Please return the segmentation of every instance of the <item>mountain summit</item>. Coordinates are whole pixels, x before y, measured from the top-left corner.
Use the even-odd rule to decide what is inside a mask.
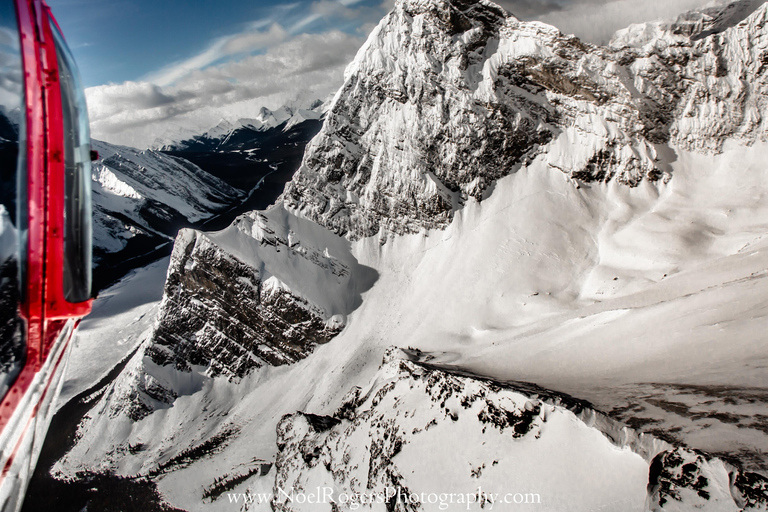
[[[611,48],[594,47],[542,23],[521,21],[490,2],[400,1],[374,31],[347,70],[345,82],[330,109],[323,130],[305,154],[304,164],[285,193],[287,207],[354,239],[380,232],[405,233],[446,225],[468,196],[480,200],[495,180],[528,164],[546,147],[548,164],[573,178],[588,181],[616,181],[634,187],[642,180],[668,179],[668,167],[657,145],[676,144],[689,148],[719,151],[728,135],[752,142],[765,136],[763,95],[759,93],[762,82],[765,7],[738,5],[680,18],[699,20],[700,27],[684,36],[683,23],[634,26],[616,37]],[[651,30],[655,44],[638,48],[638,38],[630,35]],[[743,14],[754,11],[748,19],[735,23],[735,13]]]
[[[529,163],[551,142],[551,165],[571,176],[589,181],[614,179],[633,186],[643,179],[657,180],[663,177],[652,142],[660,139],[655,121],[628,85],[613,55],[541,23],[523,22],[489,2],[400,1],[374,31],[346,72],[346,79],[327,116],[325,126],[308,150],[302,167],[286,191],[286,204],[310,218],[354,239],[379,232],[408,233],[424,228],[445,226],[468,197],[481,200],[495,181]]]

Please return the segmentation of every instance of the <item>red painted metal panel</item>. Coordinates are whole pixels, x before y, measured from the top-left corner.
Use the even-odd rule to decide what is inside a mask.
[[[91,300],[80,303],[72,303],[65,300],[63,281],[65,220],[64,216],[65,206],[65,139],[58,65],[51,27],[47,20],[52,19],[49,8],[39,1],[40,8],[46,10],[42,28],[46,43],[42,46],[47,67],[45,75],[47,126],[48,199],[46,212],[47,216],[47,231],[45,287],[45,319],[62,319],[86,316],[91,310]]]
[[[26,299],[20,306],[21,313],[27,324],[27,351],[25,364],[13,385],[0,403],[0,432],[7,425],[37,373],[41,368],[64,324],[65,319],[82,317],[90,312],[92,301],[72,303],[65,300],[63,288],[64,214],[65,178],[64,159],[64,141],[61,93],[55,47],[49,22],[52,18],[48,6],[41,0],[16,0],[21,43],[26,107],[28,218],[27,261],[21,263],[27,265]]]

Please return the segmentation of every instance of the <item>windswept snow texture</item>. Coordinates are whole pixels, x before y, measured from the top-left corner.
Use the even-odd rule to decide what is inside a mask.
[[[266,211],[249,213],[218,234],[187,232],[177,243],[178,252],[200,255],[171,265],[175,277],[212,275],[185,294],[166,293],[167,314],[158,320],[194,326],[172,344],[148,339],[80,427],[78,443],[54,470],[69,479],[85,469],[151,477],[174,505],[191,510],[232,508],[224,492],[272,492],[277,483],[309,485],[322,481],[354,490],[367,478],[378,488],[401,477],[405,487],[434,485],[425,475],[464,486],[482,477],[497,483],[491,452],[532,462],[524,469],[505,467],[521,478],[540,476],[542,501],[583,480],[582,464],[593,456],[613,479],[571,510],[595,510],[597,501],[608,510],[713,510],[766,509],[766,481],[747,472],[768,473],[767,374],[768,276],[768,151],[762,115],[765,100],[763,54],[768,52],[767,6],[740,10],[747,17],[740,21],[713,11],[681,18],[705,20],[689,30],[680,22],[631,28],[637,34],[655,33],[649,41],[618,35],[611,48],[592,47],[542,24],[520,22],[488,1],[400,0],[362,47],[282,202]],[[631,452],[615,448],[617,437],[595,423],[580,423],[565,410],[540,406],[559,419],[542,425],[541,437],[491,425],[478,435],[480,417],[449,401],[431,401],[427,382],[378,371],[388,346],[419,348],[434,366],[474,389],[465,376],[485,376],[495,381],[524,382],[585,400],[635,432],[669,443]],[[238,322],[252,327],[288,310],[261,305],[263,289],[289,293],[294,304],[305,303],[324,324],[310,335],[343,325],[341,332],[284,365],[258,364],[233,377],[220,366],[241,340],[220,335],[228,325],[221,306],[243,298],[254,319]],[[503,389],[506,419],[519,418],[530,396]],[[337,413],[353,388],[377,392],[354,403],[360,422]],[[211,355],[188,363],[152,358],[159,346],[173,356],[189,349]],[[468,464],[438,465],[445,450],[459,453]],[[574,463],[561,471],[537,472],[560,456]],[[217,279],[217,272],[238,268],[236,279]],[[615,504],[617,489],[626,490],[630,502]],[[296,411],[296,440],[286,429]],[[392,433],[407,441],[395,451]],[[136,403],[145,406],[141,415],[130,413]],[[539,510],[563,511],[563,507],[542,505]]]

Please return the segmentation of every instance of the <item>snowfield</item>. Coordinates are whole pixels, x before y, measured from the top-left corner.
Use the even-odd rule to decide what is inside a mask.
[[[58,478],[73,478],[83,470],[149,477],[172,505],[189,510],[355,510],[351,503],[315,507],[279,496],[279,488],[305,492],[326,487],[356,495],[396,488],[407,495],[490,492],[540,493],[542,503],[528,509],[558,512],[654,510],[765,510],[768,502],[768,394],[768,346],[764,341],[768,315],[768,179],[766,131],[760,113],[765,96],[759,56],[766,45],[768,7],[741,0],[743,22],[714,10],[684,15],[675,25],[633,28],[613,41],[625,50],[592,47],[539,23],[521,22],[487,1],[399,0],[359,53],[283,199],[265,211],[248,213],[217,234],[183,231],[176,241],[157,325],[79,427],[77,444],[53,469]],[[364,505],[369,510],[435,510],[438,504],[412,505],[386,499]],[[269,501],[233,505],[229,493],[244,497],[273,493]]]
[[[347,329],[307,359],[286,367],[262,367],[238,382],[203,377],[204,367],[193,370],[194,382],[174,384],[180,395],[170,408],[163,408],[137,423],[94,410],[84,429],[85,439],[57,467],[63,476],[85,468],[113,469],[125,475],[146,473],[178,453],[224,431],[226,440],[208,456],[157,477],[161,492],[175,505],[190,510],[227,510],[226,496],[208,503],[201,496],[220,476],[244,473],[265,461],[275,461],[276,425],[283,415],[299,411],[332,415],[349,389],[371,385],[387,346],[416,347],[435,358],[431,360],[502,380],[527,381],[592,402],[600,410],[643,420],[633,426],[703,450],[737,457],[749,469],[763,470],[768,442],[761,419],[767,349],[761,338],[766,319],[768,253],[761,234],[765,227],[765,203],[758,192],[768,176],[759,159],[768,148],[762,144],[707,159],[716,164],[703,176],[700,156],[680,153],[670,182],[627,189],[614,184],[578,185],[540,162],[500,180],[490,197],[481,203],[470,200],[447,229],[399,237],[383,245],[374,237],[351,244],[358,263],[378,270],[378,281],[363,296],[362,305],[347,317]],[[553,451],[596,454],[592,442],[566,430],[553,436]],[[696,219],[719,235],[691,241],[691,225],[673,220],[697,212],[699,203],[712,205],[707,215]],[[564,477],[585,471],[566,465],[560,472],[544,471],[530,485],[544,490],[561,488]],[[271,491],[274,480],[270,477],[252,476],[231,492]],[[457,445],[452,430],[434,436],[435,450]],[[249,245],[254,238],[232,228],[217,237],[233,248],[235,232]],[[143,445],[140,453],[104,457],[114,446]],[[629,453],[627,461],[637,478],[649,462]],[[645,494],[638,492],[637,497],[622,503],[620,510],[642,510]],[[610,493],[589,494],[612,511]],[[551,490],[552,501],[540,510],[564,510]],[[568,510],[593,510],[596,502],[591,502]],[[476,463],[490,465],[493,459],[477,454]],[[605,228],[623,217],[625,229]],[[634,245],[620,253],[617,246],[627,240]],[[107,399],[96,407],[115,408]],[[741,193],[722,194],[731,185]],[[712,214],[717,206],[731,215]],[[610,473],[626,477],[627,468]],[[652,241],[663,232],[664,243]]]

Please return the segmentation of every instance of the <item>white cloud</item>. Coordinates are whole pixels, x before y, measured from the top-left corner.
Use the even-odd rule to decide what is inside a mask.
[[[263,54],[246,57],[238,61],[215,65],[202,69],[186,69],[173,84],[162,87],[148,82],[130,82],[88,88],[86,92],[94,138],[106,140],[113,143],[144,147],[153,143],[156,137],[177,132],[181,126],[189,133],[205,130],[213,126],[222,118],[254,117],[261,106],[276,108],[287,102],[301,99],[308,101],[318,98],[324,99],[342,84],[344,69],[362,43],[362,39],[335,30],[320,34],[304,34],[267,49]]]
[[[273,23],[268,30],[259,30],[261,23],[251,24],[251,30],[218,39],[204,51],[183,61],[174,63],[146,77],[146,81],[162,86],[166,86],[172,84],[181,78],[188,75],[192,72],[206,67],[222,59],[239,54],[262,50],[283,41],[288,37],[286,32],[278,23]]]
[[[290,27],[290,32],[294,33],[298,32],[321,18],[321,14],[317,13],[311,13],[300,20]]]
[[[612,0],[614,1],[577,3],[564,9],[550,12],[536,18],[540,20],[555,26],[565,33],[573,33],[582,39],[593,43],[604,44],[609,42],[614,32],[631,24],[662,19],[674,19],[683,12],[700,8],[707,4],[707,0],[660,0],[639,2],[635,0]]]

